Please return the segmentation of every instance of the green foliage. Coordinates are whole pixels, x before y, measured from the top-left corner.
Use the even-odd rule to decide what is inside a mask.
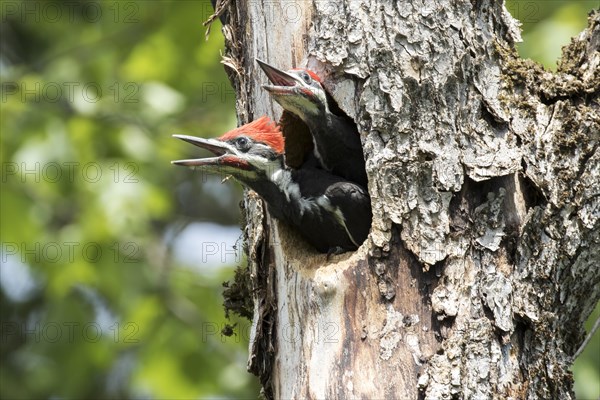
[[[206,42],[202,23],[213,9],[208,1],[80,2],[2,2],[2,84],[1,125],[2,193],[1,210],[2,264],[0,370],[0,398],[204,398],[208,397],[255,398],[259,395],[256,379],[245,371],[249,321],[234,318],[235,332],[230,338],[220,333],[228,321],[224,318],[221,282],[232,278],[236,264],[230,259],[218,265],[195,265],[192,270],[172,254],[177,235],[188,223],[213,217],[221,223],[236,225],[240,190],[230,183],[219,188],[220,197],[208,196],[199,175],[171,165],[170,160],[187,157],[193,150],[170,137],[173,132],[212,137],[236,126],[234,95],[219,60],[223,42],[218,25],[211,36]]]
[[[599,8],[598,0],[506,0],[506,6],[511,14],[521,22],[523,42],[517,45],[519,53],[523,58],[529,58],[541,64],[547,69],[556,70],[558,60],[561,54],[563,46],[569,44],[571,38],[579,34],[587,25],[587,15],[592,9]]]
[[[575,386],[576,398],[580,400],[585,400],[589,399],[596,400],[600,398],[600,329],[593,336],[583,352],[575,361],[573,368],[573,372],[575,379]],[[600,316],[600,304],[598,304],[586,323],[586,331],[590,332],[595,322]]]
[[[205,398],[209,397],[256,398],[259,390],[255,379],[245,371],[249,325],[245,319],[224,320],[221,282],[232,280],[236,263],[228,258],[217,267],[205,263],[192,269],[174,254],[179,234],[190,222],[208,220],[228,225],[238,224],[240,189],[170,165],[169,160],[191,156],[195,150],[169,137],[173,132],[213,137],[235,126],[234,94],[219,63],[223,41],[217,21],[207,42],[202,24],[213,8],[207,1],[5,1],[1,2],[0,114],[2,182],[0,209],[1,264],[0,317],[0,398]],[[512,2],[508,8],[534,20],[526,22],[522,55],[552,66],[558,57],[541,42],[564,44],[584,27],[588,2]],[[597,384],[598,359],[588,354],[600,351],[597,339],[574,367],[579,398],[594,392],[581,387]],[[237,289],[228,299],[248,311]],[[235,326],[233,335],[226,337],[221,332],[229,324]],[[533,53],[544,49],[544,60]],[[569,25],[569,31],[550,28]]]

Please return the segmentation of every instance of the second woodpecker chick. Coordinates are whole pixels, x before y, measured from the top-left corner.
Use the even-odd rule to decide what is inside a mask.
[[[271,83],[262,87],[270,93],[272,98],[286,110],[301,118],[310,130],[314,145],[314,154],[324,169],[367,188],[367,177],[365,169],[365,162],[359,134],[355,123],[345,114],[332,112],[330,105],[332,101],[330,96],[325,90],[319,77],[312,71],[305,69],[295,69],[285,72],[257,59],[258,63],[266,74]]]
[[[372,216],[369,195],[363,187],[320,169],[312,168],[290,169],[284,165],[284,139],[278,126],[267,117],[263,117],[255,121],[233,130],[216,139],[207,139],[184,135],[174,135],[174,137],[211,151],[216,157],[172,161],[173,164],[200,168],[208,172],[229,175],[259,194],[267,204],[269,212],[275,217],[295,227],[307,241],[322,253],[356,250],[366,238],[370,228]]]

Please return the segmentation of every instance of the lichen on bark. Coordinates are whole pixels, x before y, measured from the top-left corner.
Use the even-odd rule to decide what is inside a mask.
[[[364,147],[373,211],[373,226],[367,242],[355,253],[328,260],[301,243],[290,229],[269,219],[256,197],[247,196],[249,259],[255,305],[249,368],[261,377],[267,397],[392,397],[437,399],[464,398],[572,398],[571,358],[583,338],[583,323],[600,297],[600,272],[594,263],[599,250],[600,176],[598,97],[600,85],[600,12],[591,13],[588,28],[567,46],[555,74],[517,56],[518,24],[499,1],[380,2],[372,0],[296,2],[302,19],[285,20],[285,3],[270,4],[271,20],[254,2],[242,1],[229,4],[230,24],[227,28],[227,61],[237,69],[233,76],[238,96],[238,111],[242,120],[265,113],[277,118],[279,111],[260,90],[261,79],[252,61],[255,56],[280,66],[308,65],[319,73],[340,107],[356,121]],[[329,326],[337,328],[333,342],[326,341]]]

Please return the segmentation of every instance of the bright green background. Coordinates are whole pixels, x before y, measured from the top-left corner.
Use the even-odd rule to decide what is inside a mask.
[[[1,217],[2,265],[0,360],[0,398],[256,398],[259,389],[254,377],[246,372],[248,322],[234,318],[237,334],[227,338],[219,333],[226,322],[221,305],[221,282],[231,279],[235,265],[245,261],[231,259],[198,265],[175,256],[178,233],[194,222],[210,221],[229,226],[238,224],[240,189],[234,183],[223,184],[169,164],[170,160],[194,155],[193,149],[169,137],[173,132],[212,137],[236,126],[234,95],[219,59],[224,44],[217,21],[207,42],[202,24],[212,10],[208,1],[36,2],[3,1],[2,5],[1,50],[1,146],[2,180]],[[585,27],[585,15],[595,2],[511,2],[509,8],[517,17],[527,20],[521,52],[553,68],[560,46]],[[578,398],[597,398],[600,393],[597,375],[600,346],[597,339],[575,365]]]

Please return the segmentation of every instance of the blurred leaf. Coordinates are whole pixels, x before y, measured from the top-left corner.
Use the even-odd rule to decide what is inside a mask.
[[[558,60],[562,53],[562,47],[570,43],[571,38],[579,34],[587,25],[587,14],[593,9],[598,7],[598,2],[594,0],[570,1],[549,1],[543,0],[531,1],[507,0],[506,7],[522,24],[522,34],[523,42],[518,44],[517,48],[522,58],[529,58],[538,62],[550,70],[556,70]]]
[[[1,268],[3,288],[0,292],[2,319],[0,398],[146,398],[257,397],[257,381],[244,370],[248,339],[220,341],[219,326],[224,324],[220,282],[233,274],[233,266],[222,264],[222,272],[212,279],[175,264],[170,255],[181,227],[215,213],[205,206],[203,183],[185,169],[173,167],[169,162],[190,151],[169,136],[174,132],[213,136],[235,126],[235,98],[219,59],[224,40],[216,28],[207,42],[201,24],[213,9],[209,1],[113,2],[14,1],[2,6],[2,105],[0,112],[2,175],[1,227],[3,263]],[[221,195],[229,200],[218,207],[222,220],[237,223],[240,188],[224,184]],[[184,187],[193,187],[184,200],[197,206],[183,210],[178,195]],[[241,383],[234,387],[219,379],[222,370]],[[203,327],[215,327],[208,338]],[[51,334],[58,328],[58,340]]]

